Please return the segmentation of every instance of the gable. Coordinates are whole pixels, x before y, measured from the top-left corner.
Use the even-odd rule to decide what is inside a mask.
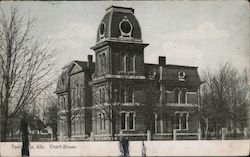
[[[75,64],[74,65],[74,66],[70,72],[72,74],[78,72],[82,70],[82,68]]]

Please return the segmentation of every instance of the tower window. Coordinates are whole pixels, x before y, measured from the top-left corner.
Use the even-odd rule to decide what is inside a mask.
[[[133,71],[135,74],[136,70],[136,55],[134,55],[133,58]]]
[[[127,56],[126,65],[126,71],[129,72],[133,72],[133,61],[132,56]]]
[[[124,54],[123,61],[123,71],[126,72],[131,72],[129,73],[134,72],[135,72],[135,57],[134,57],[130,55],[126,54],[125,56]]]
[[[99,27],[99,33],[101,38],[103,38],[105,34],[105,30],[106,26],[105,23],[102,22]]]

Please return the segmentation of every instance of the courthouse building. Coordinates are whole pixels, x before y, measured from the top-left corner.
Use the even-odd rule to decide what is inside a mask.
[[[177,133],[177,138],[197,138],[199,125],[197,110],[199,109],[199,90],[201,82],[198,74],[197,67],[174,65],[167,64],[165,56],[159,56],[158,64],[149,64],[144,62],[144,50],[149,44],[143,42],[141,28],[132,8],[110,6],[106,11],[97,31],[97,37],[96,44],[91,48],[96,58],[94,63],[91,55],[88,56],[88,61],[74,61],[69,65],[65,66],[61,75],[58,81],[56,92],[59,104],[58,133],[59,139],[63,139],[67,137],[68,130],[71,130],[71,135],[73,140],[82,140],[92,138],[96,140],[108,140],[112,138],[112,134],[119,136],[126,136],[132,139],[145,139],[147,134],[147,130],[150,130],[152,139],[173,139],[173,132]],[[70,116],[72,120],[71,125],[71,129],[68,129],[67,120]]]

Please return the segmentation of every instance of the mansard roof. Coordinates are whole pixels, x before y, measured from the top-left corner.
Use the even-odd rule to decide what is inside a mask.
[[[162,65],[162,76],[160,76],[160,65],[158,64],[145,64],[145,74],[147,78],[150,74],[148,73],[152,73],[154,72],[156,73],[156,77],[162,81],[164,81],[175,84],[183,85],[187,85],[196,86],[200,85],[201,81],[198,72],[198,67],[192,66],[174,65],[170,64]],[[180,80],[179,76],[181,72],[184,72],[185,78],[181,79]]]
[[[142,42],[141,33],[141,29],[139,23],[134,15],[134,9],[126,7],[110,6],[112,7],[110,7],[106,9],[106,13],[100,23],[99,27],[97,31],[97,43],[102,41],[105,40],[115,39],[116,40],[123,40],[137,41]]]

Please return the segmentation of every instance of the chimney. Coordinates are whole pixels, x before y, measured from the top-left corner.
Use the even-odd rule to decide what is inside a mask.
[[[164,65],[166,64],[166,57],[164,56],[159,56],[159,65],[163,66]]]
[[[88,55],[88,61],[87,65],[90,67],[93,61],[93,56],[92,55]]]

